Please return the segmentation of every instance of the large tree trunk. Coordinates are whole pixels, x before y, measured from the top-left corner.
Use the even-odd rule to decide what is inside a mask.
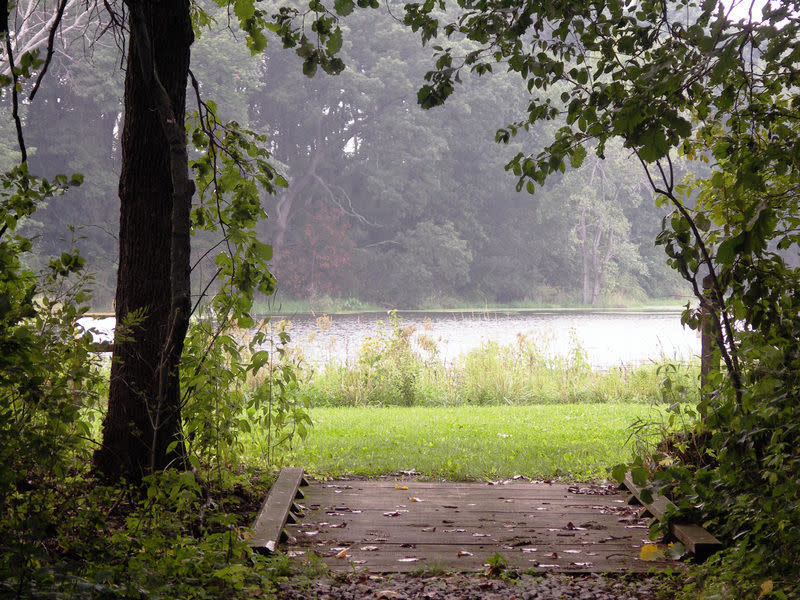
[[[185,161],[184,117],[190,46],[193,40],[188,0],[152,1],[130,0],[131,25],[125,86],[125,118],[122,136],[122,165],[119,192],[121,202],[119,263],[115,310],[118,327],[112,363],[108,411],[104,422],[102,446],[95,455],[95,468],[104,478],[137,481],[150,471],[163,469],[182,456],[182,445],[178,439],[180,426],[180,392],[178,382],[178,362],[188,321],[189,235],[188,218],[192,191],[187,172],[181,177],[181,160]],[[159,97],[155,84],[162,86],[167,96]],[[152,51],[152,68],[148,69],[147,51]],[[134,20],[137,13],[142,19],[138,27]],[[172,114],[165,118],[164,108]]]

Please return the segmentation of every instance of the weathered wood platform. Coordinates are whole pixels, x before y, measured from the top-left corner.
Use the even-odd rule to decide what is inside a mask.
[[[258,515],[252,528],[253,534],[249,541],[250,546],[257,551],[269,553],[275,551],[278,542],[287,538],[284,528],[288,522],[294,522],[295,518],[292,511],[295,499],[303,498],[303,493],[299,491],[299,487],[308,483],[304,480],[303,469],[291,467],[282,469],[277,479],[270,489],[269,493]]]
[[[694,554],[697,560],[702,561],[712,554],[722,549],[722,543],[702,527],[696,524],[677,521],[668,523],[671,533],[686,546],[689,551]],[[667,512],[675,510],[675,505],[663,496],[659,495],[654,496],[651,502],[645,502],[642,496],[642,488],[636,485],[630,472],[628,472],[624,480],[625,485],[650,514],[657,519],[662,519]]]
[[[666,568],[681,569],[682,563],[663,559],[647,561],[639,559],[641,547],[649,542],[647,524],[636,517],[637,507],[628,506],[628,495],[612,487],[521,482],[516,481],[492,485],[485,483],[387,481],[341,481],[313,484],[305,490],[302,517],[285,528],[289,537],[283,549],[295,556],[316,552],[332,570],[349,570],[355,567],[377,572],[398,572],[432,568],[460,571],[481,571],[497,552],[514,568],[564,572],[637,572]]]

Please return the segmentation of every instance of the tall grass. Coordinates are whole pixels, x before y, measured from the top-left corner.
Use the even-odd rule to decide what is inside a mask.
[[[677,387],[688,391],[685,400],[696,400],[698,365],[687,366],[664,362],[632,367],[620,367],[601,372],[591,370],[579,341],[573,335],[568,356],[554,356],[547,341],[520,334],[514,344],[505,346],[490,341],[449,363],[440,360],[438,343],[430,337],[424,327],[419,331],[394,317],[391,322],[365,341],[354,361],[328,364],[304,377],[303,390],[314,406],[416,406],[509,405],[612,402],[641,403],[672,401],[663,397],[663,380],[669,375],[673,389]]]

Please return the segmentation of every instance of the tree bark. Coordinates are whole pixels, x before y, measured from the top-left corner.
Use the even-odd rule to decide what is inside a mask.
[[[114,343],[108,409],[104,423],[102,445],[95,455],[95,468],[105,479],[137,481],[150,472],[165,468],[183,456],[180,440],[180,393],[178,381],[178,364],[189,317],[189,215],[193,185],[188,176],[184,127],[185,98],[188,75],[190,47],[193,40],[188,1],[151,2],[144,0],[129,0],[128,5],[131,24],[125,86],[125,118],[122,136],[122,165],[119,189],[121,204],[119,243],[119,262],[115,309],[118,327]]]

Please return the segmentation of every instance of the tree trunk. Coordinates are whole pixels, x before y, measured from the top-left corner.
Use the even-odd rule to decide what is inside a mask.
[[[178,382],[178,362],[188,321],[189,237],[188,217],[193,189],[187,173],[181,176],[180,144],[185,155],[184,117],[190,46],[193,40],[188,1],[153,2],[134,0],[128,3],[131,23],[125,86],[125,118],[122,136],[122,165],[119,189],[121,204],[119,240],[119,262],[115,309],[118,328],[114,344],[108,410],[104,423],[102,447],[95,453],[95,468],[105,479],[139,481],[144,474],[165,468],[183,455],[180,440],[180,392]],[[154,81],[167,93],[161,104]],[[137,27],[134,21],[136,14],[142,19]],[[172,114],[165,117],[164,107]],[[171,442],[178,442],[169,452]]]
[[[588,249],[587,238],[586,220],[585,215],[586,210],[584,207],[581,212],[580,223],[580,236],[583,264],[583,304],[587,305],[591,302],[590,279],[590,258]]]

